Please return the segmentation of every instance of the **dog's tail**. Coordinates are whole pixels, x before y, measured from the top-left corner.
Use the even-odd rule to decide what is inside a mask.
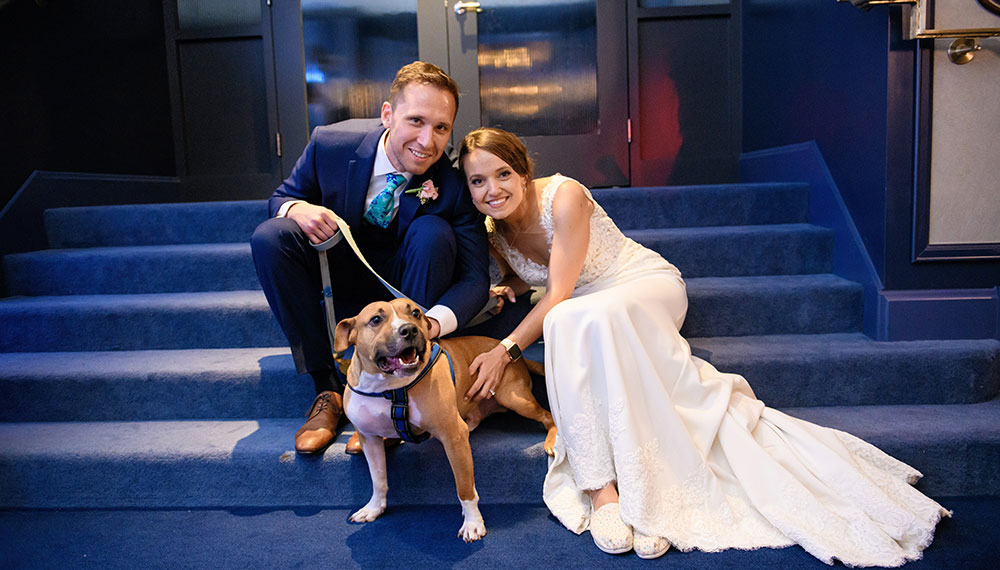
[[[539,362],[534,361],[524,358],[524,361],[530,373],[541,376],[545,376],[545,371],[544,364]]]

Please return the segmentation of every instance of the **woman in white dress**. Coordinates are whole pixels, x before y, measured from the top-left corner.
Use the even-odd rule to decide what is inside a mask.
[[[491,247],[504,277],[492,291],[502,305],[534,286],[545,286],[545,294],[506,339],[494,349],[478,356],[470,367],[479,376],[466,397],[489,399],[507,362],[519,355],[519,350],[544,334],[546,381],[550,406],[558,428],[557,446],[542,488],[547,507],[567,528],[579,534],[589,529],[598,548],[611,554],[634,550],[641,558],[658,558],[672,545],[681,550],[753,549],[797,544],[827,564],[836,559],[850,566],[898,566],[922,556],[941,517],[951,513],[910,486],[921,473],[852,435],[792,418],[761,403],[742,376],[722,373],[694,355],[680,332],[687,308],[686,288],[679,271],[662,257],[624,236],[581,183],[559,175],[534,179],[526,148],[515,135],[496,129],[478,129],[465,137],[458,158],[476,207],[487,216]]]

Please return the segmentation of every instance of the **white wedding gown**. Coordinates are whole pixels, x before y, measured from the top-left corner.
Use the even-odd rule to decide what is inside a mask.
[[[544,320],[546,380],[550,406],[558,429],[556,452],[544,481],[543,496],[550,511],[569,529],[579,534],[588,529],[591,507],[586,491],[617,481],[623,522],[648,535],[666,537],[677,549],[711,551],[799,545],[827,564],[836,559],[850,566],[897,566],[918,558],[932,540],[936,523],[949,512],[911,486],[922,474],[852,435],[793,418],[758,401],[743,376],[722,373],[693,354],[679,332],[687,309],[686,288],[679,271],[660,256],[624,236],[595,201],[587,256],[573,296],[555,306]],[[548,270],[510,247],[487,219],[491,243],[526,284],[545,285]],[[551,249],[553,196],[565,178],[557,175],[542,190],[542,222]]]

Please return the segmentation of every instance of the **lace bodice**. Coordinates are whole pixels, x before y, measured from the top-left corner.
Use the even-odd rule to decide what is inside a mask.
[[[667,269],[680,275],[679,271],[656,253],[645,248],[623,234],[601,206],[593,198],[589,190],[584,188],[586,194],[594,204],[594,210],[590,220],[590,242],[582,269],[576,285],[577,289],[602,280],[614,278],[637,270],[650,269]],[[487,217],[487,228],[491,244],[498,253],[504,257],[514,272],[529,286],[545,286],[548,278],[548,267],[535,262],[510,245],[496,228],[493,220]],[[556,173],[540,191],[542,206],[540,222],[545,232],[549,254],[551,254],[554,233],[553,210],[554,197],[561,184],[570,179]]]

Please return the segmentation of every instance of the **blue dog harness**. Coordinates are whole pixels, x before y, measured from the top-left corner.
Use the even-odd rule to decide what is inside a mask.
[[[381,392],[364,392],[356,389],[348,383],[350,390],[357,394],[370,397],[382,397],[391,401],[391,411],[390,416],[394,427],[400,439],[407,442],[420,443],[429,438],[430,434],[426,431],[418,434],[413,433],[409,422],[408,405],[408,390],[422,380],[434,365],[440,355],[444,353],[448,361],[452,382],[455,383],[455,377],[453,365],[450,356],[436,343],[432,343],[429,362],[413,381],[406,386]]]

